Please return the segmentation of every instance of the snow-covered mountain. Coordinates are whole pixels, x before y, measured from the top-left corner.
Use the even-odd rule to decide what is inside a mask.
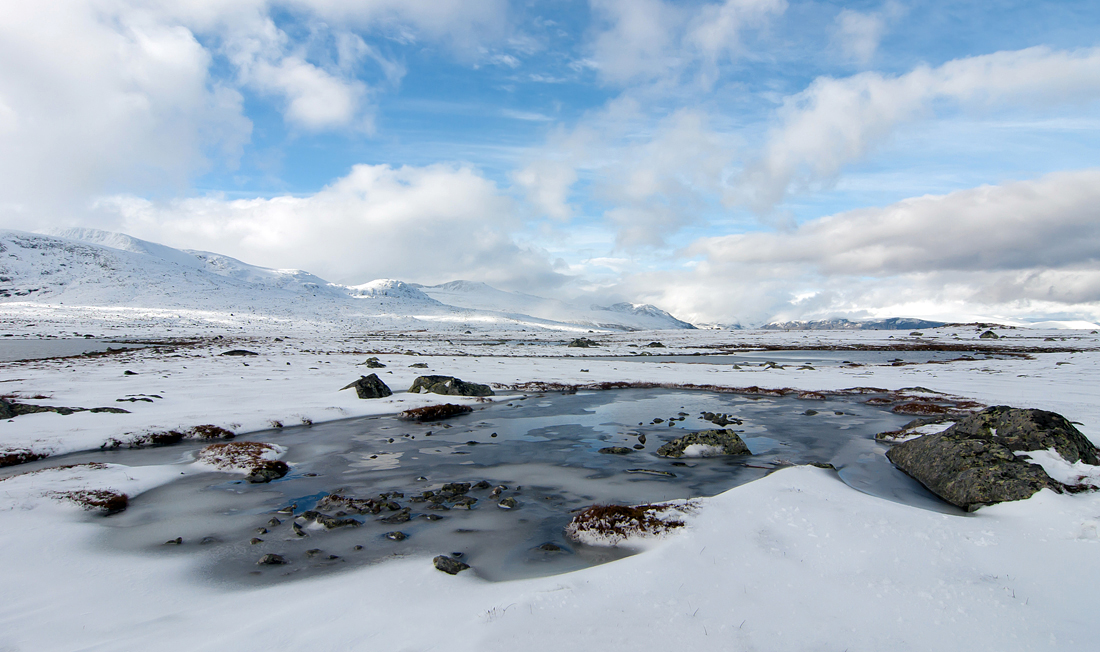
[[[540,318],[560,321],[597,328],[640,330],[653,329],[692,329],[693,325],[677,319],[667,312],[649,304],[618,303],[609,307],[593,306],[584,308],[558,300],[545,298],[523,293],[502,291],[484,283],[461,280],[434,286],[419,286],[420,290],[428,296],[448,305],[477,309],[518,312]]]
[[[386,278],[351,287],[331,283],[305,271],[261,268],[217,253],[177,249],[120,234],[90,229],[71,229],[47,235],[0,229],[0,302],[29,302],[72,306],[191,310],[258,315],[290,319],[297,317],[338,320],[365,319],[373,327],[421,322],[448,323],[454,328],[491,327],[495,324],[561,330],[587,328],[642,330],[693,327],[650,305],[619,304],[608,308],[581,309],[555,300],[497,290],[485,284],[460,281],[429,288]]]
[[[841,318],[826,320],[772,322],[761,327],[768,330],[903,330],[926,329],[934,328],[945,325],[944,323],[913,318],[892,318],[855,321]]]

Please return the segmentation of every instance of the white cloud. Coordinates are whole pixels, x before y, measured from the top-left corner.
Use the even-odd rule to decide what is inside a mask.
[[[102,189],[135,186],[158,189],[183,186],[194,171],[207,167],[211,155],[235,158],[249,136],[251,124],[242,114],[240,93],[213,80],[208,73],[211,57],[188,29],[156,20],[141,12],[114,14],[90,4],[43,0],[30,3],[6,3],[0,17],[0,95],[8,128],[0,131],[0,193],[10,205],[36,206],[45,218]]]
[[[123,191],[157,194],[180,192],[197,175],[217,165],[233,168],[251,134],[251,122],[244,116],[242,87],[273,97],[290,125],[308,131],[331,129],[370,130],[373,94],[400,81],[405,68],[366,43],[359,34],[395,35],[443,44],[457,56],[474,58],[482,42],[502,39],[507,23],[507,0],[484,0],[473,4],[459,0],[184,0],[169,3],[156,0],[41,0],[0,4],[0,207],[0,220],[17,227],[32,213],[42,226],[61,223],[85,206],[90,196]],[[277,28],[273,16],[291,12],[311,33],[296,40]],[[364,63],[381,81],[363,82]],[[224,56],[232,72],[214,74]]]
[[[108,227],[139,237],[182,247],[215,251],[260,265],[304,269],[333,281],[362,282],[377,278],[393,278],[434,284],[461,278],[484,281],[515,289],[553,288],[564,280],[542,253],[517,245],[509,234],[519,228],[511,200],[501,194],[493,183],[469,168],[444,165],[393,168],[383,165],[356,165],[349,174],[315,194],[304,197],[282,196],[269,199],[226,200],[219,198],[198,198],[159,203],[123,195],[100,202]]]
[[[816,80],[804,91],[787,99],[779,113],[781,124],[772,131],[761,157],[747,165],[737,184],[737,191],[727,198],[732,202],[744,202],[765,213],[792,192],[835,179],[845,165],[868,155],[901,124],[933,113],[937,101],[972,109],[986,109],[1010,106],[1040,108],[1100,98],[1100,47],[1070,52],[1038,47],[955,60],[934,68],[922,66],[896,78],[869,72],[842,79],[823,77]]]
[[[846,58],[861,63],[867,63],[873,58],[887,29],[905,10],[898,2],[888,1],[879,11],[865,13],[846,8],[839,12],[834,21],[833,46],[839,48]]]
[[[1070,315],[1094,321],[1100,314],[1100,227],[1096,209],[1100,202],[1100,169],[1052,174],[1033,181],[1022,181],[910,199],[882,208],[855,210],[814,220],[788,232],[765,232],[701,239],[683,254],[702,258],[693,270],[628,277],[623,288],[647,294],[649,300],[685,318],[718,322],[733,315],[752,323],[770,319],[817,318],[839,315],[900,316],[959,319],[985,315],[1018,318],[1040,315]]]
[[[744,29],[765,24],[767,19],[786,10],[787,0],[727,0],[721,3],[708,3],[693,9],[662,0],[590,0],[593,12],[602,26],[591,41],[592,61],[604,79],[613,83],[622,84],[634,81],[649,81],[677,75],[693,65],[703,65],[705,81],[712,81],[716,74],[715,66],[722,60],[736,57],[741,51],[741,34]]]

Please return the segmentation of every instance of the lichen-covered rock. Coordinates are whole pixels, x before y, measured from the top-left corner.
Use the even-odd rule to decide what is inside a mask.
[[[1097,449],[1061,415],[1041,410],[995,406],[961,419],[945,431],[926,435],[896,445],[887,452],[888,459],[903,471],[948,502],[971,511],[985,505],[1027,498],[1043,488],[1060,489],[1039,465],[1031,464],[1014,453],[1054,448],[1068,463],[1080,461],[1093,465],[1097,464]]]
[[[355,389],[357,394],[360,399],[370,399],[387,397],[392,395],[392,390],[375,374],[373,373],[368,376],[362,376],[357,380],[343,387],[340,391],[351,388]]]
[[[623,455],[628,454],[633,452],[633,448],[618,446],[614,446],[612,447],[607,447],[599,449],[598,452],[602,454],[606,454]]]
[[[679,458],[684,456],[693,457],[699,457],[719,455],[747,455],[752,454],[747,446],[737,433],[731,430],[707,430],[691,433],[658,447],[657,454],[666,457]]]
[[[369,368],[384,368],[387,366],[380,362],[379,358],[375,357],[371,357],[366,359],[363,363],[360,363],[361,366],[365,366]]]
[[[567,347],[578,348],[589,348],[594,346],[598,346],[598,342],[592,340],[587,338],[582,337],[575,339],[568,343]]]
[[[408,391],[412,393],[434,393],[443,395],[466,396],[491,396],[495,393],[488,385],[466,382],[452,376],[430,375],[417,377]]]

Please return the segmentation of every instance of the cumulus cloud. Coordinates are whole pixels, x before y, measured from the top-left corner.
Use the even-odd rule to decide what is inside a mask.
[[[1095,321],[1100,315],[1100,225],[1096,208],[1100,203],[1100,169],[1051,174],[1036,180],[1009,183],[905,200],[882,208],[855,210],[810,221],[789,232],[766,232],[700,239],[683,253],[699,260],[692,269],[628,277],[623,286],[684,317],[704,321],[721,321],[734,316],[752,324],[772,319],[818,318],[836,316],[910,316],[953,319],[985,317],[1016,318],[1037,314],[1062,314]]]
[[[935,104],[940,102],[971,109],[985,109],[1006,106],[1043,108],[1100,98],[1100,47],[1070,52],[1038,47],[954,60],[935,68],[922,66],[898,77],[869,72],[842,79],[823,77],[814,81],[806,90],[786,99],[779,113],[779,125],[772,131],[760,157],[748,163],[727,200],[747,203],[765,214],[790,193],[835,179],[845,165],[865,157],[894,132],[900,124],[933,114]]]
[[[105,188],[133,186],[160,188],[183,185],[194,171],[206,167],[210,156],[237,157],[250,132],[251,124],[242,114],[241,94],[209,77],[210,55],[187,28],[162,23],[141,14],[111,15],[86,4],[45,0],[31,3],[6,3],[0,18],[0,104],[7,108],[0,112],[0,133],[0,192],[10,209],[31,204],[63,209],[51,200],[67,198],[80,200]]]
[[[349,174],[315,194],[303,197],[281,196],[268,199],[229,200],[207,197],[159,203],[128,196],[115,197],[99,203],[110,227],[138,237],[182,247],[213,251],[265,266],[304,269],[336,282],[360,283],[377,278],[392,278],[432,284],[463,278],[496,284],[506,288],[531,290],[552,288],[566,281],[540,251],[520,246],[509,235],[519,228],[512,203],[496,186],[469,167],[446,165],[394,168],[384,165],[356,165]]]
[[[181,0],[169,3],[154,0],[4,2],[0,10],[0,214],[10,224],[19,226],[31,210],[39,221],[61,223],[95,195],[122,191],[157,194],[183,191],[194,177],[218,165],[232,170],[250,138],[252,125],[244,113],[243,89],[274,98],[289,125],[304,131],[336,129],[369,130],[373,114],[372,99],[380,84],[396,85],[405,69],[366,43],[359,33],[441,43],[461,56],[475,58],[482,39],[500,39],[507,22],[506,0],[469,3],[458,0]],[[274,17],[289,13],[309,28],[309,35],[291,37],[277,26]],[[379,81],[363,81],[365,65]]]

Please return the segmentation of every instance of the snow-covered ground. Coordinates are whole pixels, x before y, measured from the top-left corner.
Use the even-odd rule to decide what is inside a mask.
[[[0,609],[0,650],[263,649],[477,650],[516,649],[748,649],[771,650],[1086,649],[1094,638],[1094,606],[1100,593],[1100,494],[1058,495],[1045,491],[1026,501],[984,508],[969,516],[943,515],[878,499],[852,490],[828,470],[795,467],[700,502],[683,531],[639,544],[645,551],[630,558],[564,575],[509,582],[485,582],[472,570],[453,577],[436,571],[428,558],[405,558],[329,576],[251,590],[202,580],[187,555],[138,555],[105,548],[97,534],[109,522],[53,495],[76,489],[109,488],[135,496],[165,481],[205,469],[183,463],[165,466],[86,468],[46,471],[0,481],[0,554],[7,598]],[[244,432],[283,425],[397,411],[438,401],[404,391],[418,374],[442,373],[481,383],[635,381],[822,390],[867,386],[895,389],[918,386],[997,404],[1050,409],[1068,416],[1094,442],[1100,441],[1100,411],[1093,388],[1100,386],[1100,337],[1088,331],[999,330],[1001,340],[981,340],[978,328],[941,328],[918,337],[896,332],[674,331],[588,334],[600,347],[573,349],[555,332],[514,329],[475,333],[311,330],[301,323],[240,320],[223,314],[223,328],[211,319],[174,345],[99,356],[5,363],[0,368],[3,392],[27,403],[76,407],[123,407],[131,413],[30,414],[0,424],[0,446],[55,454],[99,446],[108,440],[208,423]],[[640,353],[691,354],[754,347],[881,347],[922,342],[993,346],[1006,350],[1047,350],[1024,357],[903,365],[742,365],[603,359]],[[171,318],[143,309],[109,331],[85,309],[27,304],[3,326],[16,337],[81,333],[165,338]],[[395,390],[393,397],[367,401],[339,388],[373,370]],[[374,370],[358,365],[371,355],[388,366]],[[249,349],[257,356],[221,356],[230,349]]]
[[[473,569],[451,577],[432,568],[431,558],[412,556],[315,578],[256,588],[216,582],[198,572],[195,556],[125,552],[106,546],[102,533],[112,519],[81,510],[72,497],[110,490],[140,501],[143,493],[179,477],[211,472],[208,465],[185,458],[173,464],[82,466],[25,473],[18,465],[0,471],[0,556],[6,598],[0,605],[0,651],[178,649],[501,650],[618,649],[781,650],[1089,650],[1100,591],[1100,493],[1056,495],[1046,490],[1025,501],[987,507],[967,516],[932,512],[872,497],[846,486],[831,470],[793,467],[693,504],[684,527],[661,538],[634,542],[641,554],[569,574],[505,582],[487,582]],[[96,337],[143,341],[149,348],[97,355],[0,363],[0,394],[25,405],[122,408],[130,412],[34,413],[0,422],[0,451],[54,456],[208,424],[244,433],[291,425],[398,411],[440,402],[439,397],[405,392],[416,376],[434,373],[503,386],[536,381],[567,384],[635,382],[813,390],[924,388],[990,404],[1049,409],[1067,416],[1093,443],[1100,443],[1100,336],[1095,331],[994,328],[998,339],[980,337],[987,327],[962,326],[906,331],[610,330],[529,314],[543,308],[499,295],[483,287],[424,288],[383,280],[352,288],[334,287],[304,273],[251,268],[231,259],[92,233],[26,240],[4,233],[5,289],[49,289],[4,298],[0,306],[0,347],[12,340]],[[342,386],[373,371],[395,391],[388,399],[362,400]],[[1059,477],[1100,478],[1096,468],[1061,464],[1046,451],[1029,455]],[[925,349],[946,349],[952,361],[905,363],[890,360]],[[598,344],[590,349],[565,346],[581,334]],[[457,295],[466,293],[483,307],[463,307]],[[645,309],[618,308],[632,319],[645,317]],[[708,356],[730,352],[743,356],[740,363]],[[367,357],[377,357],[386,368],[362,367]],[[257,355],[221,355],[238,348]]]

